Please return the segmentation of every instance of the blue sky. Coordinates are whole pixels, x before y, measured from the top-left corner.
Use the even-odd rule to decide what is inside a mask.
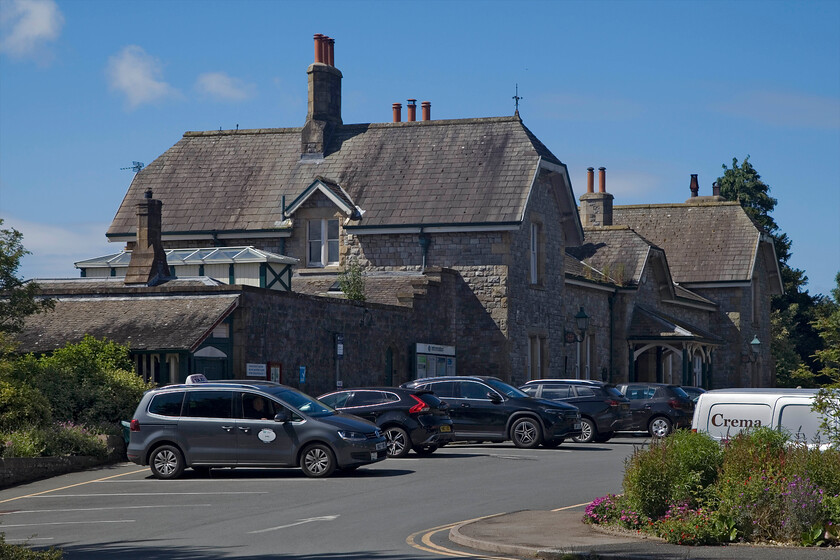
[[[105,232],[132,180],[131,161],[151,162],[190,130],[302,126],[306,112],[306,68],[313,60],[313,33],[323,33],[335,39],[335,64],[343,73],[343,122],[390,122],[392,103],[412,98],[432,102],[432,119],[512,115],[515,83],[519,85],[522,121],[569,167],[576,196],[584,193],[586,167],[607,167],[607,189],[619,204],[682,202],[689,197],[690,173],[699,174],[702,195],[708,195],[723,166],[748,156],[779,202],[772,216],[793,242],[791,265],[806,271],[810,292],[828,294],[840,269],[840,1],[637,2],[567,1],[401,2],[204,0],[134,1],[94,0],[0,0],[0,217],[24,234],[24,244],[33,254],[24,259],[20,272],[23,277],[78,277],[72,262],[121,250],[121,245],[106,242]]]

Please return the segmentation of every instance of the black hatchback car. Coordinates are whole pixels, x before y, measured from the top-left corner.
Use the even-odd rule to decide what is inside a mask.
[[[680,386],[660,383],[649,383],[637,382],[618,384],[617,387],[630,401],[632,419],[629,425],[624,429],[632,431],[648,431],[653,437],[665,437],[676,428],[690,428],[694,410],[694,403]]]
[[[615,386],[597,381],[573,379],[539,379],[528,382],[519,388],[532,396],[544,399],[560,401],[570,404],[578,408],[581,414],[581,434],[572,438],[576,443],[605,442],[612,438],[615,432],[623,430],[630,424],[631,416],[629,400],[617,390]]]
[[[580,413],[576,407],[564,403],[534,398],[497,378],[481,376],[442,376],[415,380],[401,385],[409,388],[433,391],[437,397],[448,404],[455,434],[454,439],[461,441],[491,441],[498,442],[510,440],[519,448],[534,448],[541,444],[546,447],[555,447],[563,442],[565,438],[580,435]]]
[[[453,439],[452,421],[447,413],[448,406],[430,392],[392,387],[371,387],[341,390],[321,395],[318,400],[337,410],[357,416],[375,423],[383,432],[388,443],[388,457],[394,458],[405,457],[412,449],[421,456],[430,454],[440,447]]]

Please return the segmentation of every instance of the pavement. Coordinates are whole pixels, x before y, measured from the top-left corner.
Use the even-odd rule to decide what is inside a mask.
[[[668,544],[661,539],[614,532],[581,522],[583,514],[582,510],[538,511],[526,510],[501,514],[457,525],[450,530],[449,539],[457,544],[489,553],[505,554],[523,558],[535,558],[548,560],[595,559],[658,560],[671,559],[744,559],[749,560],[840,559],[840,548],[773,547],[736,544],[727,546],[684,546]]]

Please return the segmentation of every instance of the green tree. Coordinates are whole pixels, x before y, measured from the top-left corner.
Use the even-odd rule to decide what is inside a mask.
[[[366,301],[365,290],[365,284],[361,266],[356,258],[349,258],[346,266],[339,274],[339,285],[348,300],[362,301]]]
[[[0,229],[0,334],[18,332],[23,328],[25,317],[51,308],[55,305],[50,299],[38,299],[39,286],[34,282],[25,282],[17,276],[22,257],[30,253],[23,246],[21,233],[13,228],[9,229]],[[0,219],[0,227],[4,221]]]
[[[823,342],[823,348],[816,351],[814,355],[820,366],[818,374],[822,377],[821,381],[825,384],[840,385],[840,271],[835,278],[836,286],[832,291],[832,299],[826,299],[818,309],[818,316],[813,324]]]
[[[813,325],[816,315],[816,309],[824,299],[822,295],[811,296],[804,287],[808,280],[804,271],[790,267],[787,262],[791,256],[792,242],[780,228],[771,215],[778,201],[770,195],[770,186],[765,183],[750,162],[749,155],[740,163],[733,157],[731,169],[723,165],[724,175],[717,179],[721,194],[726,200],[738,201],[752,220],[772,237],[779,264],[784,294],[775,296],[771,299],[771,350],[777,364],[777,385],[812,385],[819,382],[814,373],[819,368],[814,354],[824,346]]]

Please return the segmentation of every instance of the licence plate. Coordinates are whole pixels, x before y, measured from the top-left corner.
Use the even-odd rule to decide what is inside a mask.
[[[439,427],[439,431],[442,432],[451,432],[451,426],[447,425],[443,425]]]
[[[371,461],[373,461],[377,460],[378,456],[378,454],[373,452],[370,454],[371,458],[370,456]]]
[[[377,443],[375,449],[378,451],[385,449],[386,449],[387,446],[387,442],[379,442],[381,443]],[[371,454],[375,457],[376,454]]]

